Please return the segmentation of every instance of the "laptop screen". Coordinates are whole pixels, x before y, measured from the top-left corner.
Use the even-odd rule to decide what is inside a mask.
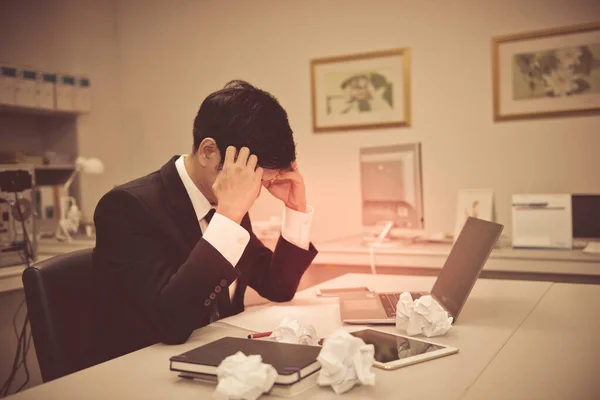
[[[484,265],[503,229],[503,225],[469,217],[453,246],[449,255],[431,291],[433,296],[450,314],[456,320]]]

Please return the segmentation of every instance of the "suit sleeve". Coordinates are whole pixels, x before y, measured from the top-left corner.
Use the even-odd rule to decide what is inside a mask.
[[[291,301],[294,297],[302,277],[304,273],[310,265],[318,252],[311,242],[307,251],[280,237],[275,248],[274,252],[265,246],[252,231],[250,219],[247,214],[242,223],[250,232],[250,241],[245,251],[252,253],[249,285],[263,297],[274,302],[282,302]]]
[[[169,344],[177,344],[185,342],[194,330],[208,323],[214,300],[209,298],[218,285],[227,290],[227,286],[239,276],[239,272],[213,247],[204,239],[199,240],[185,261],[180,265],[175,264],[166,244],[168,239],[161,231],[141,200],[132,193],[122,189],[109,192],[99,201],[94,217],[97,238],[94,253],[94,271],[105,280],[109,281],[109,287],[116,288],[145,318],[152,327],[161,342]],[[207,321],[199,326],[197,321]]]

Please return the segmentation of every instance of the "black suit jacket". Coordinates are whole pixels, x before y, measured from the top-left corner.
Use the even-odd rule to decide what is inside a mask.
[[[273,253],[253,234],[249,217],[245,216],[241,224],[250,234],[250,241],[235,269],[213,246],[203,239],[193,206],[176,169],[174,157],[158,171],[111,190],[99,201],[94,216],[97,237],[93,257],[93,268],[96,285],[96,303],[97,320],[95,345],[98,361],[104,361],[159,342],[177,344],[185,342],[194,330],[208,324],[216,293],[228,290],[228,285],[237,280],[236,292],[228,310],[221,310],[221,317],[244,311],[244,295],[248,284],[265,298],[277,302],[285,302],[293,298],[303,274],[318,253],[313,245],[306,251],[280,238]]]

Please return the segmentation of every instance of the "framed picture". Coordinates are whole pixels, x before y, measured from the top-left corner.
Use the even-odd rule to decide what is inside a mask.
[[[347,130],[410,126],[410,53],[408,48],[310,60],[311,61],[312,111],[314,132],[346,131]]]
[[[493,217],[493,191],[488,189],[466,189],[464,190],[459,190],[458,195],[457,208],[456,223],[454,235],[454,240],[457,239],[468,217],[478,218],[483,220],[492,221]]]
[[[493,38],[492,48],[494,120],[501,120],[548,117],[596,112],[600,110],[600,23],[587,24]]]

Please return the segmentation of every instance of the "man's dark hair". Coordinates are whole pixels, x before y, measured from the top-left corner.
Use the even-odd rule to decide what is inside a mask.
[[[214,139],[220,152],[223,157],[227,147],[232,145],[238,149],[245,146],[249,148],[251,153],[258,157],[258,165],[267,169],[281,169],[289,167],[296,157],[295,145],[292,130],[289,125],[287,113],[272,95],[251,85],[247,81],[235,80],[226,84],[224,88],[209,95],[203,102],[194,120],[193,137],[193,152],[196,153],[203,139],[210,137]]]

